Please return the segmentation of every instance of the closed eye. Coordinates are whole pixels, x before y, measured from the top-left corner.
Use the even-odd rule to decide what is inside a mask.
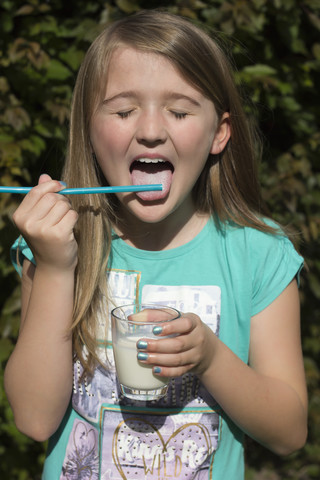
[[[131,110],[127,111],[121,111],[115,113],[119,116],[119,117],[125,119],[123,118],[128,118],[133,111],[134,110]]]
[[[185,118],[188,114],[186,112],[182,112],[172,111],[171,112],[177,119],[181,119]]]

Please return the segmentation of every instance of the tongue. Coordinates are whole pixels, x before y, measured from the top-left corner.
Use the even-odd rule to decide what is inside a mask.
[[[132,183],[133,185],[154,184],[162,184],[162,191],[138,192],[136,193],[142,200],[146,200],[150,201],[157,200],[164,198],[168,193],[170,189],[172,178],[172,170],[169,164],[142,164],[134,164],[131,174]]]

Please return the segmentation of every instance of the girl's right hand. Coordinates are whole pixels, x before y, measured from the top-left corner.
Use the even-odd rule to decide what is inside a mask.
[[[64,188],[60,182],[52,179],[49,175],[44,174],[40,176],[38,185],[31,190],[25,197],[20,205],[13,215],[13,221],[27,242],[33,253],[38,268],[42,268],[64,270],[73,270],[77,264],[77,244],[74,235],[73,230],[78,218],[77,212],[73,210],[69,201],[66,196],[56,193]]]

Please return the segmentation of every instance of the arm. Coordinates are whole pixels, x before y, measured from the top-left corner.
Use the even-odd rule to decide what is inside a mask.
[[[22,286],[21,325],[19,336],[16,346],[7,364],[5,372],[5,387],[8,398],[13,410],[17,427],[24,433],[40,441],[45,440],[57,429],[69,403],[72,389],[72,341],[70,329],[72,319],[74,280],[74,271],[76,263],[76,246],[72,232],[77,216],[71,209],[69,203],[60,195],[52,194],[59,186],[45,178],[46,182],[41,184],[33,194],[21,205],[13,218],[33,249],[37,263],[36,267],[26,259],[23,263]]]
[[[249,367],[242,362],[220,342],[211,365],[203,375],[203,381],[228,414],[245,432],[270,449],[279,454],[288,454],[304,445],[307,433],[307,396],[300,337],[300,313],[298,291],[295,279],[275,301],[264,310],[251,319],[251,333],[249,359]]]
[[[150,342],[147,350],[151,352],[147,362],[161,366],[161,376],[178,376],[192,369],[197,374],[208,390],[234,422],[249,435],[276,453],[285,455],[303,446],[306,440],[307,426],[307,397],[300,338],[299,296],[295,279],[271,305],[251,319],[250,357],[248,366],[240,359],[205,326],[196,315],[187,314],[164,329],[163,334],[180,333],[180,336],[173,339],[166,339],[161,342]]]

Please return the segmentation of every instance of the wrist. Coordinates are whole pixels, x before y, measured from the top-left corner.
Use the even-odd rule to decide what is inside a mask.
[[[36,264],[36,268],[35,270],[37,275],[43,275],[58,279],[60,278],[63,279],[74,279],[74,277],[76,265],[67,267],[63,267],[56,265],[39,262],[39,263]]]
[[[197,375],[203,384],[205,383],[207,378],[212,378],[212,375],[215,364],[215,361],[221,342],[212,330],[208,326],[207,328],[208,331],[206,336],[207,342],[205,349],[206,353],[202,362],[198,367],[197,371]]]

